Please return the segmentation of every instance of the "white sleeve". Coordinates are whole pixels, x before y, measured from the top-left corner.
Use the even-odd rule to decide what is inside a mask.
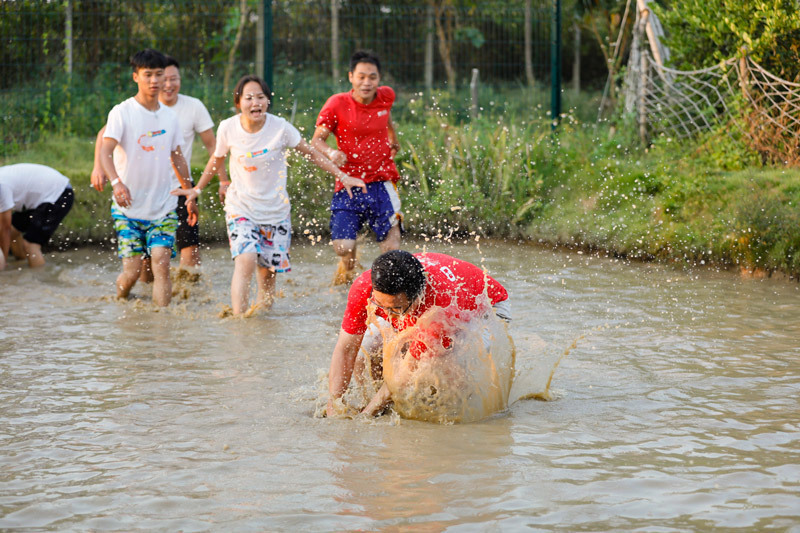
[[[124,131],[124,123],[121,110],[117,104],[109,113],[107,119],[105,132],[103,133],[103,137],[114,138],[117,142],[121,142]]]
[[[226,156],[229,150],[227,135],[227,126],[228,122],[223,121],[218,128],[217,132],[215,149],[214,154],[215,157],[222,157]]]
[[[183,140],[182,135],[182,131],[177,116],[173,114],[172,124],[170,127],[173,133],[172,138],[170,144],[170,149],[172,153],[179,147],[180,147]]]
[[[201,133],[214,127],[214,124],[206,107],[200,100],[195,100],[194,125],[194,129],[196,133]]]
[[[11,189],[8,185],[0,184],[0,212],[4,212],[9,210],[14,207],[13,195]]]
[[[285,124],[283,136],[284,144],[288,147],[293,148],[297,146],[302,139],[302,137],[297,129],[290,123],[286,120]]]

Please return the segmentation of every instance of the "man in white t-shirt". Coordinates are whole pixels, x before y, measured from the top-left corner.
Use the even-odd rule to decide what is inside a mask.
[[[215,146],[214,124],[206,107],[199,99],[179,93],[181,86],[180,66],[176,59],[166,55],[165,81],[158,100],[177,114],[181,132],[181,151],[190,167],[195,134],[199,136],[209,154],[213,154]],[[199,224],[189,225],[188,220],[189,213],[186,207],[185,197],[179,196],[177,209],[179,221],[175,243],[180,255],[180,268],[190,271],[200,265],[199,242]],[[106,176],[99,161],[99,150],[105,129],[105,125],[98,134],[95,152],[95,162],[91,177],[92,184],[98,191],[102,191],[107,180]],[[220,185],[220,200],[223,201],[229,182],[224,166],[218,170]],[[145,254],[141,276],[141,281],[152,282],[152,274],[149,262],[149,257]],[[176,177],[173,181],[173,188],[179,188],[180,184]]]
[[[69,179],[56,170],[43,165],[23,163],[0,167],[0,271],[6,266],[6,260],[10,252],[19,259],[26,258],[30,267],[44,266],[45,261],[41,248],[48,243],[56,229],[73,205],[74,195]]]
[[[115,106],[109,113],[100,150],[100,163],[113,188],[113,201],[111,209],[117,235],[118,252],[124,269],[117,279],[117,297],[126,298],[140,275],[143,254],[147,251],[152,260],[153,284],[153,303],[162,306],[168,305],[171,299],[171,285],[169,269],[178,221],[176,196],[171,194],[173,176],[177,175],[182,188],[191,188],[188,166],[180,148],[181,134],[177,116],[171,109],[159,102],[159,95],[163,87],[166,57],[158,51],[147,49],[132,55],[133,79],[138,88],[136,95]],[[195,205],[191,202],[187,205],[190,225],[196,223]]]

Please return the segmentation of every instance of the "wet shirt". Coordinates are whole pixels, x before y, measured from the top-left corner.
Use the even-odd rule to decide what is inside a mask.
[[[53,168],[43,165],[27,163],[21,163],[0,167],[0,212],[11,210],[18,212],[34,209],[44,203],[54,203],[70,184],[69,179]]]
[[[299,144],[302,139],[297,129],[283,118],[267,114],[265,123],[259,131],[254,133],[248,132],[242,127],[239,114],[221,122],[217,134],[215,157],[222,157],[230,152],[230,174],[232,185],[228,188],[224,210],[229,217],[243,216],[258,224],[279,224],[290,217],[290,202],[287,190],[287,179],[286,148],[293,148]]]
[[[336,94],[330,97],[321,110],[316,123],[316,127],[325,126],[336,138],[338,149],[347,155],[347,164],[340,169],[349,176],[362,179],[366,182],[389,181],[396,182],[400,177],[391,155],[391,149],[388,137],[388,128],[391,108],[395,99],[395,92],[388,86],[379,86],[375,98],[368,104],[361,104],[352,97],[350,92]],[[335,192],[344,188],[337,178]]]
[[[170,194],[173,187],[173,177],[174,173],[171,160],[171,153],[180,146],[180,130],[177,117],[171,109],[161,103],[155,112],[145,108],[132,97],[113,108],[109,114],[104,137],[115,139],[118,143],[113,154],[114,164],[120,179],[130,190],[132,203],[129,207],[121,207],[113,202],[127,218],[142,220],[158,220],[177,208],[177,197]]]
[[[426,274],[426,284],[422,303],[415,310],[404,315],[401,320],[389,316],[381,309],[377,309],[375,314],[390,321],[395,329],[400,331],[414,325],[419,317],[434,306],[448,308],[455,301],[453,312],[476,310],[482,301],[485,292],[492,305],[508,299],[508,293],[504,287],[480,268],[470,263],[439,253],[414,254],[423,266]],[[353,335],[360,335],[366,331],[368,315],[367,309],[372,293],[371,269],[360,275],[354,282],[349,292],[347,305],[342,323],[342,330]]]

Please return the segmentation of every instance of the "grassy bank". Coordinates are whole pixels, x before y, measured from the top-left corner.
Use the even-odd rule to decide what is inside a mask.
[[[400,185],[408,227],[413,234],[436,238],[473,233],[536,240],[544,243],[602,250],[624,257],[780,271],[800,278],[800,172],[794,169],[761,167],[757,157],[724,132],[682,144],[660,136],[648,150],[642,149],[623,120],[614,127],[607,123],[594,124],[594,101],[586,96],[567,102],[571,109],[556,134],[551,133],[545,91],[483,93],[481,117],[471,122],[456,101],[464,96],[439,93],[431,98],[407,93],[395,116],[403,148],[397,160],[404,178]],[[49,135],[3,162],[34,161],[61,169],[76,184],[76,204],[56,238],[61,245],[106,241],[113,235],[108,211],[109,197],[87,187],[92,160],[92,139],[82,137]],[[297,158],[292,158],[290,175],[295,239],[327,239],[328,207],[332,186],[330,178]],[[211,193],[205,195],[201,223],[206,240],[224,239],[221,212]],[[306,138],[311,136],[314,118],[311,113],[298,113],[294,120]],[[196,176],[204,163],[205,151],[198,145],[192,165]]]

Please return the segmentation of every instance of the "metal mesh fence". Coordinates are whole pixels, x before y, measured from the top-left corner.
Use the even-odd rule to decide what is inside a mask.
[[[132,87],[128,58],[133,52],[150,46],[176,57],[181,65],[184,92],[203,99],[216,120],[231,111],[229,90],[241,75],[259,71],[261,43],[271,46],[276,95],[304,94],[300,105],[318,109],[324,96],[345,89],[348,56],[356,49],[367,48],[381,55],[385,81],[401,91],[443,87],[455,75],[456,86],[465,86],[472,68],[479,68],[481,82],[490,86],[518,85],[525,82],[525,0],[488,1],[476,3],[471,7],[457,7],[458,2],[383,2],[372,0],[123,0],[0,0],[0,96],[3,100],[1,153],[35,138],[42,130],[90,135],[102,126],[109,108],[131,94]],[[531,70],[539,81],[549,77],[549,51],[550,1],[534,0],[529,11]],[[262,30],[271,15],[272,33]],[[285,97],[276,106],[291,105]]]

